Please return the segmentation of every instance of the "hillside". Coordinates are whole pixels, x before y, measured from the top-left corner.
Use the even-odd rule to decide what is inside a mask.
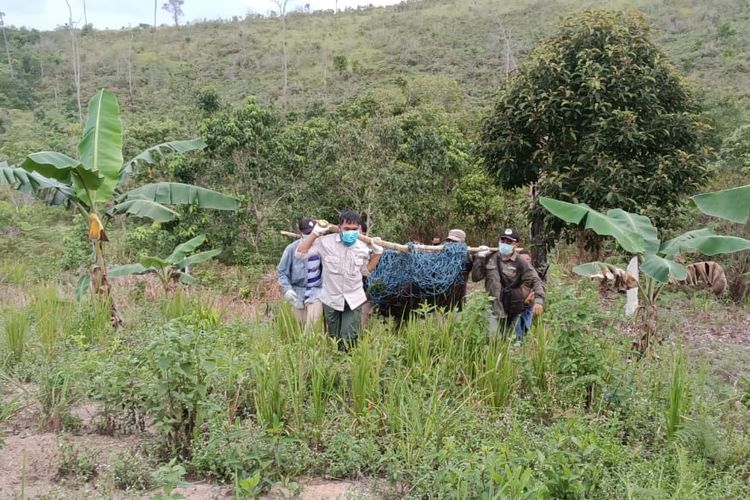
[[[707,110],[718,118],[717,127],[723,133],[750,119],[750,9],[746,0],[668,0],[659,2],[606,0],[601,2],[555,1],[427,0],[390,7],[337,13],[288,14],[289,85],[286,110],[303,110],[319,106],[328,107],[371,89],[386,86],[401,78],[428,75],[438,86],[455,79],[470,109],[480,112],[505,72],[507,33],[513,57],[520,63],[539,39],[552,31],[558,18],[589,6],[616,9],[639,8],[653,27],[655,40],[704,95]],[[80,32],[82,100],[84,104],[97,88],[106,87],[116,91],[124,108],[126,124],[136,124],[144,118],[177,120],[187,130],[194,128],[195,92],[213,85],[226,102],[236,102],[252,94],[261,102],[282,106],[281,21],[277,18],[251,18],[244,20],[203,23],[177,28],[163,26],[153,33],[149,28]],[[72,72],[70,38],[67,31],[41,32],[11,29],[8,34],[17,77],[10,78],[5,60],[0,61],[1,157],[17,162],[32,147],[49,147],[49,143],[75,144],[76,129],[66,126],[78,119]]]

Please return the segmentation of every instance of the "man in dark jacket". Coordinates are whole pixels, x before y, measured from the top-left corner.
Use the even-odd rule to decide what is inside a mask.
[[[473,281],[485,280],[485,289],[493,299],[492,303],[491,328],[494,332],[499,328],[509,329],[533,300],[532,312],[535,317],[543,313],[544,299],[544,289],[541,281],[535,269],[516,253],[514,247],[518,240],[518,232],[510,228],[504,230],[500,238],[498,252],[490,252],[488,247],[482,246],[475,257],[471,274]]]

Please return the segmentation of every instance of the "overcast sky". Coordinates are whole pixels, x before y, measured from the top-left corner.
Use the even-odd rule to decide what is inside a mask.
[[[124,26],[136,26],[141,23],[153,24],[154,0],[86,0],[86,19],[98,29],[110,28],[118,29]],[[65,0],[0,0],[0,11],[5,12],[5,25],[23,26],[41,29],[52,29],[67,22],[68,10]],[[248,13],[267,14],[276,8],[271,0],[185,0],[183,7],[184,15],[183,22],[219,18],[228,19],[235,15],[242,17]],[[334,9],[335,0],[288,0],[287,11],[309,4],[312,10],[327,9]],[[378,6],[398,3],[398,0],[338,0],[339,9],[349,6],[374,4]],[[83,0],[69,0],[73,11],[73,20],[82,26],[84,22]],[[160,8],[167,0],[158,0],[157,23],[170,23],[171,19],[169,13]]]

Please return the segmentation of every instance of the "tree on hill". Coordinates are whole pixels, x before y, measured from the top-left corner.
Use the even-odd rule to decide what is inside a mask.
[[[492,111],[483,124],[483,152],[486,169],[505,188],[534,184],[536,194],[570,202],[583,202],[598,210],[616,207],[651,217],[659,227],[668,227],[687,195],[696,193],[707,180],[707,126],[701,118],[699,105],[681,77],[663,54],[650,40],[648,28],[640,14],[588,11],[563,20],[557,34],[545,40],[500,88]],[[537,205],[533,215],[532,233],[535,262],[544,261],[547,243],[544,234],[555,235],[561,230],[561,222],[547,219]]]
[[[169,0],[163,4],[162,9],[170,13],[173,18],[175,26],[179,26],[179,18],[183,16],[182,5],[184,4],[184,0]]]

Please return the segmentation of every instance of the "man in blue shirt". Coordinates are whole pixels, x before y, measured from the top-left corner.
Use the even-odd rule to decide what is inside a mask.
[[[286,299],[292,303],[294,315],[303,326],[306,331],[310,330],[321,317],[323,309],[320,300],[320,295],[322,284],[322,269],[320,257],[315,255],[305,259],[297,259],[294,254],[302,238],[287,246],[277,267],[279,284]],[[299,231],[304,235],[309,235],[316,224],[313,219],[304,218],[299,221]]]

